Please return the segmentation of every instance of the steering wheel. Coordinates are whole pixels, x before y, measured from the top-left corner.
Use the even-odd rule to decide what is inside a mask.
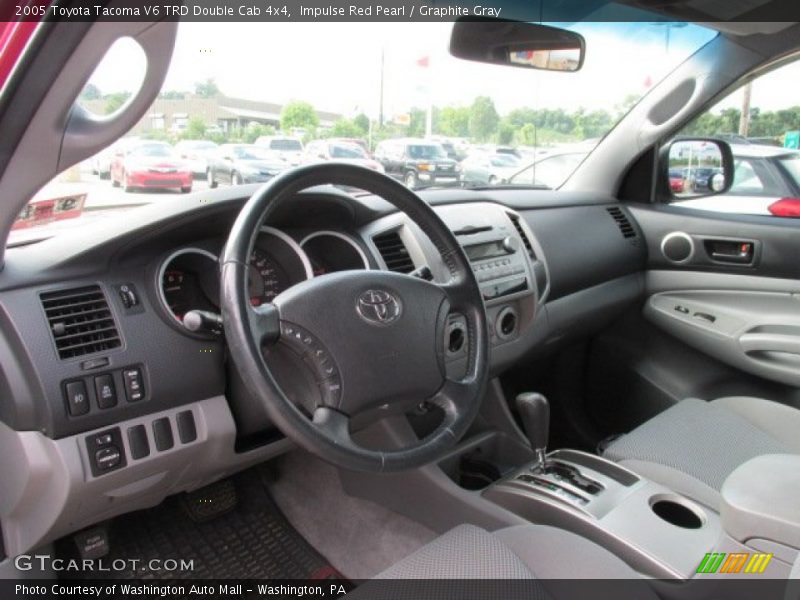
[[[299,167],[282,173],[261,187],[245,204],[234,224],[221,257],[221,302],[225,334],[233,361],[250,391],[263,402],[268,416],[289,439],[321,458],[345,469],[376,472],[394,471],[422,466],[442,456],[465,432],[476,416],[488,376],[488,335],[482,296],[468,260],[452,232],[429,206],[401,183],[364,167],[339,163]],[[438,284],[408,275],[377,270],[335,272],[304,281],[279,294],[273,302],[253,308],[248,297],[248,260],[260,228],[277,206],[304,189],[323,184],[337,184],[362,189],[384,198],[416,223],[437,248],[450,274],[449,282]],[[405,411],[425,400],[441,408],[445,415],[436,430],[405,448],[384,451],[360,447],[351,436],[351,421],[362,423]],[[310,416],[287,397],[264,358],[264,348],[279,342],[290,345],[316,373],[321,394]],[[467,362],[466,375],[459,379],[448,379],[445,368],[445,331],[449,314],[462,314],[466,322]]]

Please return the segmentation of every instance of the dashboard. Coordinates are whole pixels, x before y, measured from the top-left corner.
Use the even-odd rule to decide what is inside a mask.
[[[223,335],[212,329],[193,330],[186,325],[187,313],[219,314],[219,257],[236,215],[254,186],[216,190],[142,208],[89,231],[66,232],[26,247],[9,249],[0,285],[0,449],[8,459],[0,463],[0,479],[13,489],[14,505],[0,509],[7,551],[19,553],[111,516],[157,504],[168,495],[196,488],[286,451],[291,445],[267,418],[263,405],[271,399],[254,397],[229,359]],[[517,190],[433,190],[422,193],[464,247],[482,291],[490,335],[492,376],[604,326],[641,296],[646,248],[628,233],[639,229],[627,211],[608,198],[570,197],[564,206],[555,194]],[[269,302],[296,283],[342,270],[379,268],[445,282],[449,271],[429,240],[414,223],[378,197],[349,195],[332,187],[305,191],[275,211],[256,239],[249,258],[249,298],[254,306]],[[301,407],[319,393],[314,371],[286,343],[266,357],[286,391]],[[466,369],[465,322],[452,314],[445,329],[444,352],[449,375]]]
[[[251,305],[256,306],[271,302],[281,293],[304,280],[338,271],[369,269],[370,265],[365,252],[352,236],[342,232],[327,230],[313,231],[299,238],[274,227],[263,226],[250,253],[248,291]],[[183,325],[184,315],[193,310],[219,312],[219,250],[225,240],[211,240],[175,249],[162,260],[157,270],[156,283],[161,306],[177,324]]]

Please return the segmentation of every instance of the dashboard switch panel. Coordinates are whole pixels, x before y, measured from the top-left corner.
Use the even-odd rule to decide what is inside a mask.
[[[126,466],[126,461],[120,428],[117,427],[87,436],[85,440],[92,474],[96,477]]]
[[[128,428],[127,432],[131,455],[134,460],[137,460],[146,457],[150,454],[150,448],[145,426],[141,424]]]
[[[140,369],[136,367],[131,367],[122,370],[122,375],[128,402],[136,402],[144,398],[144,384],[142,374]]]
[[[117,404],[117,396],[113,376],[114,375],[108,374],[99,375],[94,378],[94,384],[98,407],[102,409],[111,408]]]
[[[193,414],[191,410],[179,412],[176,416],[176,421],[179,440],[184,444],[197,440],[197,430]]]
[[[163,417],[154,421],[152,426],[156,449],[160,451],[171,449],[174,445],[174,440],[171,423],[169,417]]]
[[[67,382],[65,385],[65,394],[68,410],[70,416],[79,416],[87,414],[90,408],[89,403],[89,399],[85,383],[81,380]]]

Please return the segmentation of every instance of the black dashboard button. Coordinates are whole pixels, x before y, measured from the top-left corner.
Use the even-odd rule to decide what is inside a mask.
[[[79,380],[66,383],[65,388],[65,394],[67,402],[68,410],[70,416],[80,416],[88,413],[90,409],[88,395],[85,383]]]
[[[178,432],[178,436],[181,442],[185,444],[195,441],[197,438],[197,433],[196,426],[193,414],[191,410],[179,412],[176,416],[176,421]]]
[[[140,369],[134,367],[123,369],[122,375],[128,402],[136,402],[143,399],[145,393],[143,379]]]
[[[111,471],[124,467],[126,462],[121,434],[121,430],[118,427],[87,436],[85,441],[92,473],[95,476],[99,476]]]
[[[165,417],[155,420],[153,423],[153,431],[156,449],[160,451],[168,450],[174,446],[174,439],[169,418]]]
[[[132,427],[128,428],[127,432],[131,455],[132,459],[140,459],[150,455],[150,449],[145,426],[143,425],[137,425]]]
[[[94,459],[95,463],[99,471],[108,471],[115,468],[120,465],[122,456],[119,449],[115,446],[110,446],[99,449],[95,452]]]
[[[94,381],[95,391],[99,408],[104,409],[112,407],[117,404],[117,398],[115,386],[112,374],[105,374],[94,377]]]

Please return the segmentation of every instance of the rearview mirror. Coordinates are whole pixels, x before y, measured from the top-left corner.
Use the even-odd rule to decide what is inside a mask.
[[[665,178],[671,195],[676,199],[682,200],[725,193],[729,190],[733,182],[733,156],[729,145],[725,141],[710,139],[677,139],[668,146],[665,159]]]
[[[585,40],[580,34],[564,29],[536,24],[496,19],[483,18],[479,20],[462,19],[454,23],[450,43],[450,52],[453,56],[467,60],[502,65],[551,71],[572,72],[578,71],[583,63],[585,51]]]

